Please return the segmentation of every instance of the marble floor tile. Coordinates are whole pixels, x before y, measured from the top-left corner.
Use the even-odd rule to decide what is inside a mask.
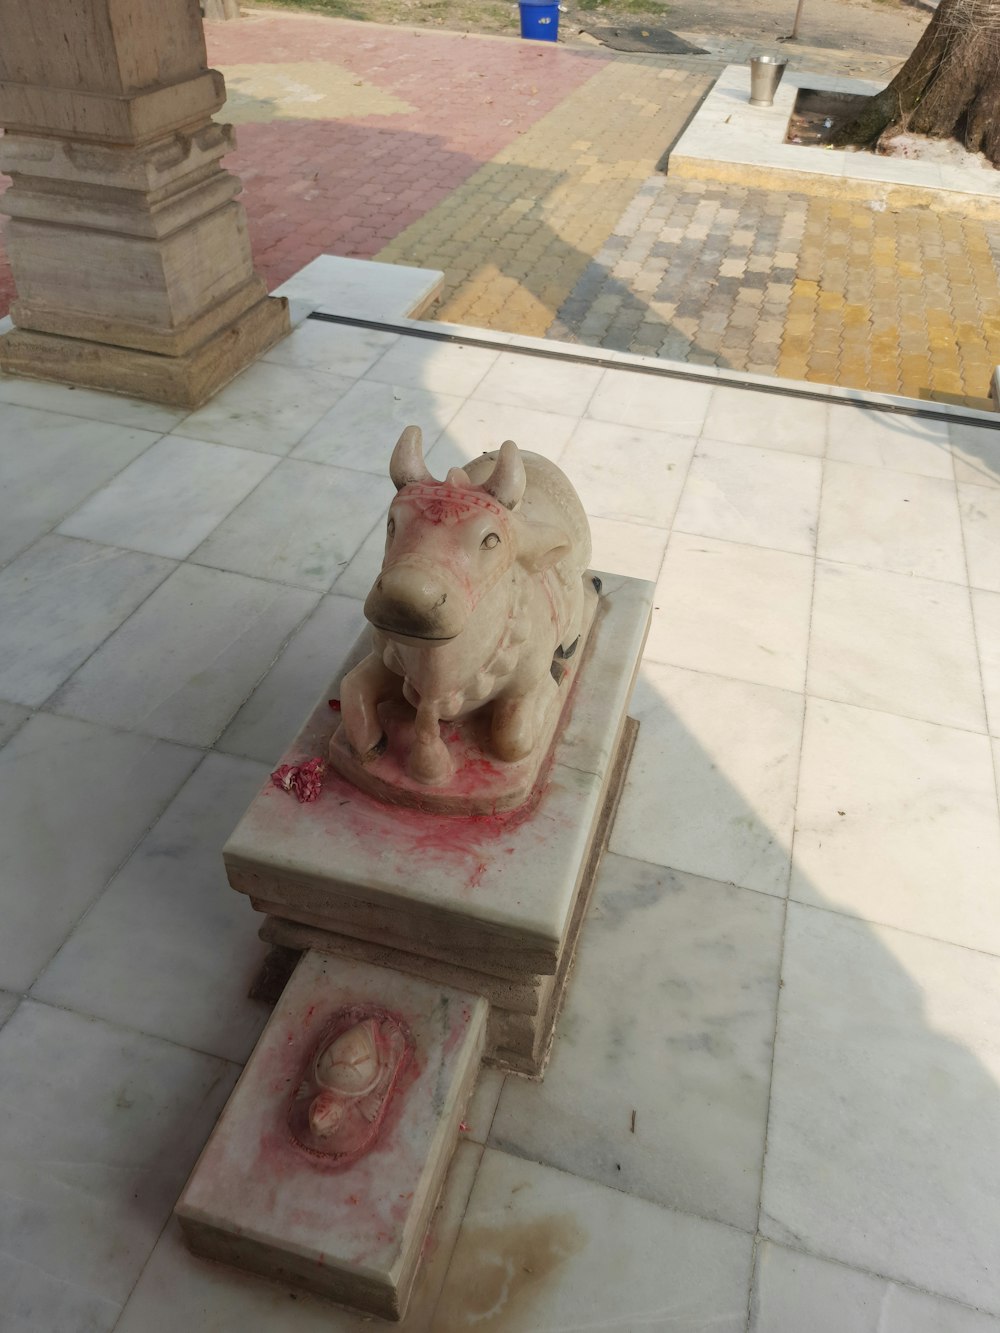
[[[959,485],[959,500],[968,564],[969,583],[974,587],[1000,592],[1000,488],[990,489],[979,486]]]
[[[697,446],[674,522],[676,530],[804,554],[814,553],[820,492],[822,463],[819,459],[772,450],[720,443],[703,439]]]
[[[664,1206],[726,1222],[752,1233],[756,1227],[784,917],[783,904],[776,899],[609,854],[603,862],[595,898],[588,915],[544,1083],[507,1079],[492,1128],[489,1145],[551,1165]]]
[[[242,1271],[196,1258],[187,1250],[177,1222],[171,1221],[159,1240],[123,1312],[115,1333],[174,1333],[181,1326],[196,1333],[282,1333],[373,1333],[382,1323],[371,1316],[351,1312],[300,1289],[286,1288]],[[399,1326],[409,1333],[438,1333],[433,1315],[482,1154],[479,1144],[460,1143],[453,1158],[428,1238],[425,1256],[417,1276],[405,1322]]]
[[[677,532],[672,535],[657,585],[653,620],[644,655],[650,660],[798,691],[804,690],[814,561],[806,556]]]
[[[742,444],[822,457],[826,449],[827,423],[830,410],[828,403],[783,394],[767,395],[725,386],[716,386],[713,391],[702,434],[704,438],[732,444]]]
[[[955,585],[819,561],[816,572],[807,686],[811,694],[912,717],[980,731],[986,728],[968,591]]]
[[[219,443],[273,455],[286,455],[356,381],[345,373],[335,374],[274,364],[265,360],[256,362],[200,409],[189,415],[174,431],[174,435]],[[288,341],[300,336],[297,330]]]
[[[59,711],[195,745],[210,745],[217,738],[275,658],[285,640],[317,603],[316,594],[213,569],[184,565],[172,574],[131,618],[63,685],[53,704]]]
[[[23,378],[0,372],[0,403],[9,404],[153,432],[158,435],[169,431],[187,415],[184,410],[128,398],[117,394],[40,380]]]
[[[591,567],[632,578],[655,581],[661,569],[668,536],[666,529],[634,523],[596,517],[590,517],[592,545]]]
[[[1000,430],[986,426],[977,426],[961,422],[950,422],[949,429],[951,446],[954,462],[955,477],[958,482],[1000,488]]]
[[[605,373],[599,367],[541,356],[532,356],[509,351],[500,355],[476,388],[474,396],[477,400],[501,403],[578,417],[585,411]]]
[[[30,709],[0,700],[0,748],[4,745],[16,732],[32,713]]]
[[[497,450],[506,439],[511,439],[521,448],[540,454],[554,462],[559,461],[567,443],[578,423],[578,417],[542,411],[516,405],[478,401],[473,399],[464,403],[433,446],[424,452],[428,466],[435,476],[444,477],[451,466],[461,466],[483,453]]]
[[[1000,958],[792,903],[788,908],[760,1228],[765,1237],[1000,1314],[1000,1275],[995,1260],[1000,1214],[1000,1033],[995,1018],[1000,999]]]
[[[351,559],[344,567],[333,586],[332,591],[335,595],[365,601],[380,570],[385,553],[387,509],[379,515],[371,529]]]
[[[516,1077],[506,1075],[503,1071],[483,1065],[481,1069],[463,1119],[466,1128],[461,1136],[484,1146],[488,1140],[501,1094],[507,1079]]]
[[[320,420],[306,435],[294,451],[294,457],[387,477],[390,458],[399,434],[410,424],[418,425],[422,431],[425,455],[462,405],[463,399],[456,394],[438,393],[365,379],[357,382]]]
[[[695,447],[694,438],[592,420],[583,420],[577,427],[559,460],[559,465],[570,478],[588,513],[598,517],[666,528],[671,524]]]
[[[736,1333],[745,1327],[752,1238],[732,1228],[667,1210],[542,1165],[486,1149],[434,1318],[435,1333],[491,1327],[537,1333],[576,1330],[682,1330],[686,1333]]]
[[[20,995],[2,990],[0,993],[0,1028],[7,1021],[16,1009],[22,998]]]
[[[829,461],[825,464],[817,549],[819,557],[857,565],[965,584],[966,568],[955,486],[951,480]],[[1000,562],[1000,542],[996,561]]]
[[[40,714],[31,718],[0,752],[0,844],[4,849],[4,928],[0,935],[0,985],[15,992],[26,990],[135,844],[156,819],[198,762],[198,752],[69,719]]]
[[[471,394],[497,360],[497,351],[465,344],[451,344],[431,339],[408,337],[399,340],[380,357],[367,373],[367,379],[438,393],[465,395]]]
[[[256,936],[261,920],[245,897],[229,888],[220,849],[267,777],[267,767],[247,760],[212,753],[206,757],[33,986],[32,998],[79,1011],[242,1064],[248,1057],[270,1011],[247,997],[268,949]]]
[[[765,1241],[758,1246],[749,1333],[865,1333],[1000,1333],[1000,1320],[957,1303],[863,1272],[802,1253]]]
[[[696,436],[702,431],[714,386],[666,376],[639,374],[607,369],[586,410],[589,417],[619,424],[679,434]]]
[[[1000,736],[1000,593],[973,590],[972,597],[989,729],[994,736]]]
[[[647,662],[643,665],[630,712],[641,724],[626,786],[611,839],[611,850],[659,865],[780,896],[786,893],[802,720],[803,698],[790,692]]]
[[[246,500],[231,512],[196,550],[192,559],[202,564],[326,592],[359,547],[393,494],[388,476],[383,484],[374,484],[369,474],[296,460],[283,460]]]
[[[19,704],[40,706],[109,635],[116,630],[172,571],[174,563],[157,557],[54,535],[41,538],[0,572],[0,696]]]
[[[1000,820],[989,740],[985,736],[824,700],[810,699],[806,710],[790,894],[798,901],[1000,955]]]
[[[331,596],[323,599],[293,637],[220,738],[218,748],[236,754],[247,756],[273,766],[296,735],[321,693],[325,690],[366,623],[360,602],[352,598]]]
[[[364,375],[386,351],[400,341],[398,334],[355,326],[339,325],[323,320],[306,320],[265,354],[263,361],[287,368],[308,369],[354,378]]]
[[[0,564],[8,560],[39,537],[157,440],[156,433],[51,412],[16,406],[3,407],[4,454],[4,483],[0,498]]]
[[[949,447],[949,428],[947,423],[919,418],[900,413],[872,410],[833,401],[829,413],[827,458],[837,461],[898,470],[933,477],[950,479],[954,476]]]
[[[186,558],[276,465],[276,458],[187,438],[163,437],[65,520],[58,529],[59,533],[178,559]]]
[[[239,1071],[220,1060],[71,1013],[25,1000],[0,1033],[0,1082],[4,1089],[4,1114],[0,1119],[0,1247],[5,1259],[4,1308],[17,1311],[16,1333],[45,1330],[110,1330],[168,1219],[171,1207]]]

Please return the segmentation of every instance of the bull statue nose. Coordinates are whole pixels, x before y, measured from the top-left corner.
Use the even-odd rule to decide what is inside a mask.
[[[373,587],[365,606],[365,614],[372,623],[384,630],[411,637],[433,639],[451,638],[457,631],[452,614],[455,609],[449,602],[449,588],[433,571],[420,567],[399,565],[383,571]]]

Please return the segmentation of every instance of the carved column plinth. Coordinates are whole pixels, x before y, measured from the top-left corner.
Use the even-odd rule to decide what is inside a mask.
[[[287,302],[267,297],[263,282],[254,271],[238,178],[221,168],[220,159],[233,148],[232,128],[210,120],[226,99],[222,76],[208,68],[196,0],[101,0],[89,6],[69,6],[50,0],[33,4],[30,19],[6,13],[13,0],[0,0],[0,25],[8,36],[0,57],[0,167],[13,181],[3,200],[8,250],[19,297],[10,310],[16,328],[0,340],[0,366],[11,372],[101,388],[182,406],[197,406],[288,331]],[[48,31],[34,31],[47,15]]]

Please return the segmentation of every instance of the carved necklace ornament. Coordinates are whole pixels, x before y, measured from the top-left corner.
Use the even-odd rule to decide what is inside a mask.
[[[306,1071],[293,1097],[289,1113],[289,1126],[296,1143],[309,1153],[330,1159],[329,1165],[349,1166],[370,1150],[377,1139],[401,1075],[414,1051],[413,1041],[403,1021],[377,1007],[362,1005],[341,1010],[336,1014],[310,1056]]]

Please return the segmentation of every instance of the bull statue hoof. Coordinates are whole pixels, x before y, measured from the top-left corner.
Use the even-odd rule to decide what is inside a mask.
[[[341,688],[342,727],[330,743],[331,764],[356,784],[387,800],[462,813],[512,807],[528,797],[548,753],[596,608],[597,594],[587,568],[591,551],[589,525],[580,500],[565,475],[545,457],[519,450],[512,440],[437,481],[423,463],[421,430],[409,425],[398,439],[388,468],[397,492],[388,514],[384,563],[363,607],[372,628],[372,651],[345,679]],[[387,754],[373,757],[372,736],[388,733]],[[556,681],[551,668],[555,658],[568,664]]]

